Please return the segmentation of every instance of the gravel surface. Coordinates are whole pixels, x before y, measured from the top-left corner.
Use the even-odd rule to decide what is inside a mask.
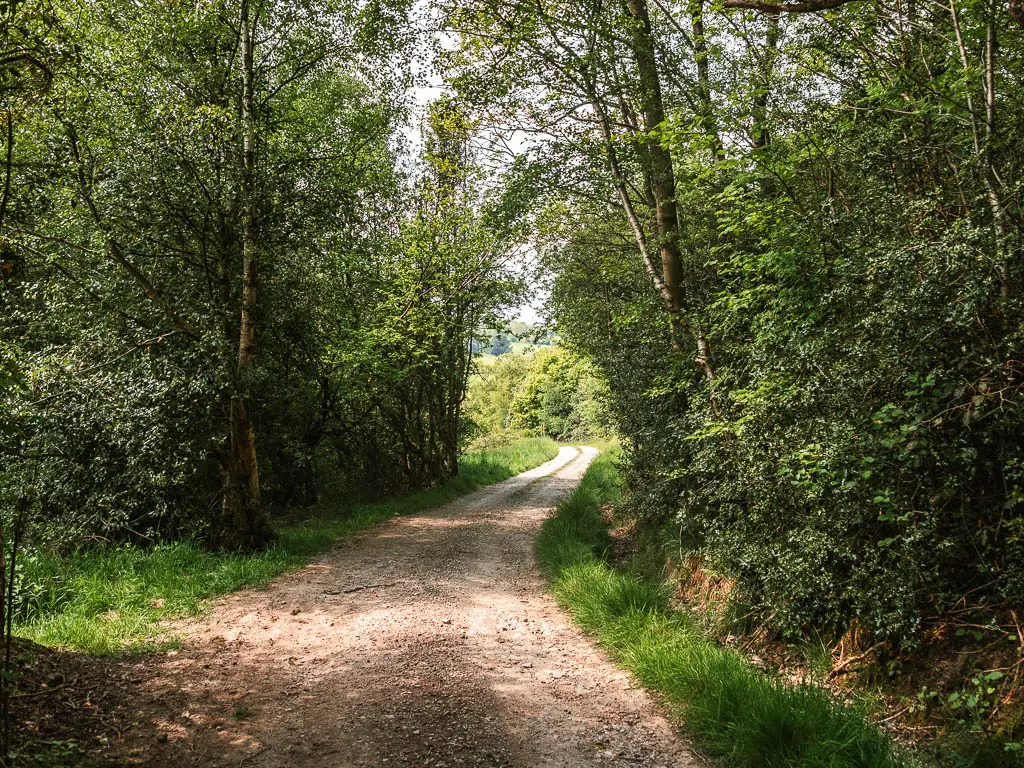
[[[357,766],[532,768],[543,766],[700,766],[700,762],[646,693],[574,627],[546,592],[532,550],[540,523],[580,479],[596,450],[563,448],[556,459],[536,469],[432,511],[392,520],[338,543],[331,552],[262,590],[239,592],[217,601],[208,616],[178,628],[187,639],[186,647],[124,664],[134,724],[108,747],[107,758],[120,765],[285,768]]]

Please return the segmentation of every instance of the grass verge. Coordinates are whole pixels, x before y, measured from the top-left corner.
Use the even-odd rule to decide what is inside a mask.
[[[205,599],[245,587],[262,585],[280,573],[300,566],[330,547],[337,538],[351,535],[385,519],[439,506],[478,488],[504,480],[557,456],[558,444],[547,438],[524,438],[483,452],[464,456],[459,475],[443,486],[377,503],[354,506],[334,505],[305,520],[281,525],[277,542],[264,552],[252,554],[208,552],[191,541],[146,548],[131,546],[81,552],[67,558],[45,553],[30,558],[23,569],[23,591],[28,619],[15,624],[16,634],[45,645],[102,654],[140,651],[166,646],[170,639],[158,624],[165,619],[199,612]]]
[[[615,463],[617,448],[602,453],[592,464],[579,487],[544,525],[537,543],[538,556],[559,602],[648,689],[662,696],[684,723],[698,747],[730,768],[893,768],[906,765],[885,733],[866,720],[866,711],[837,701],[828,691],[811,686],[792,686],[758,670],[730,650],[719,647],[702,635],[686,616],[668,608],[668,585],[643,581],[608,566],[600,556],[611,540],[600,514],[602,505],[616,502],[622,489]]]

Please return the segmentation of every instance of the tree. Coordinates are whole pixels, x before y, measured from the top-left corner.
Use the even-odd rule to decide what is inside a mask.
[[[284,275],[341,235],[338,201],[328,201],[369,166],[360,152],[381,152],[389,164],[394,154],[382,145],[396,129],[401,112],[386,77],[358,65],[345,25],[358,23],[356,9],[326,3],[242,1],[225,6],[70,5],[78,16],[77,55],[52,68],[52,94],[26,112],[20,149],[16,224],[5,222],[6,235],[15,252],[30,263],[15,292],[22,292],[9,326],[19,344],[37,346],[34,400],[39,402],[38,452],[47,453],[61,430],[72,430],[81,452],[66,469],[96,461],[97,451],[108,452],[122,479],[56,480],[44,491],[56,508],[81,504],[85,495],[109,496],[116,485],[125,485],[101,505],[144,526],[191,527],[186,508],[203,520],[211,538],[230,548],[258,548],[271,538],[258,469],[253,413],[262,413],[260,339],[276,337],[277,311],[300,297],[280,295]],[[345,116],[349,101],[369,101],[352,84],[378,79],[380,99],[353,120]],[[104,446],[98,434],[123,418],[124,408],[133,409],[139,426]],[[94,387],[89,404],[73,418],[64,393],[69,386]],[[304,93],[313,92],[333,110],[315,132],[309,118],[318,102]],[[220,514],[213,514],[208,498],[212,470],[221,475]],[[263,350],[267,369],[281,350]],[[71,381],[57,360],[70,359]],[[47,462],[56,473],[64,458]],[[25,292],[35,282],[44,294]]]

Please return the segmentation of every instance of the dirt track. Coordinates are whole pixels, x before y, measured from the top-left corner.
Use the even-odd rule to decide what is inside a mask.
[[[574,627],[546,593],[533,556],[533,541],[542,520],[579,479],[597,451],[563,448],[558,458],[534,470],[430,512],[395,519],[337,544],[330,553],[263,590],[240,592],[218,601],[203,620],[181,627],[187,647],[125,666],[136,724],[111,746],[110,758],[120,765],[321,768],[340,766],[522,766],[696,766],[700,764],[646,694],[641,691]]]

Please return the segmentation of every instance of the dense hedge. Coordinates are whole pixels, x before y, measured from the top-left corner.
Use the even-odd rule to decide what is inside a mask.
[[[562,338],[591,357],[610,383],[614,411],[630,456],[632,503],[642,516],[676,523],[683,546],[738,580],[745,599],[788,633],[841,631],[854,620],[893,644],[916,642],[923,620],[957,604],[1007,609],[1024,603],[1024,345],[1020,229],[1013,229],[1011,251],[1003,252],[982,204],[984,183],[966,159],[954,169],[944,158],[970,156],[969,140],[948,115],[926,127],[893,106],[903,95],[876,90],[844,92],[842,106],[819,104],[805,113],[808,125],[761,151],[756,171],[730,165],[721,179],[692,178],[679,194],[689,216],[684,247],[694,314],[710,340],[712,379],[694,363],[688,340],[674,350],[666,314],[628,250],[598,247],[623,225],[580,203],[573,220],[553,225],[561,241],[547,252],[556,279],[552,307]],[[919,107],[940,113],[955,94],[909,77],[900,84]],[[1012,164],[1024,130],[1020,112],[1005,115],[1005,162]],[[965,209],[958,201],[967,186],[980,204]],[[809,140],[819,147],[811,156],[800,149]],[[1017,212],[1004,223],[1019,226]]]

